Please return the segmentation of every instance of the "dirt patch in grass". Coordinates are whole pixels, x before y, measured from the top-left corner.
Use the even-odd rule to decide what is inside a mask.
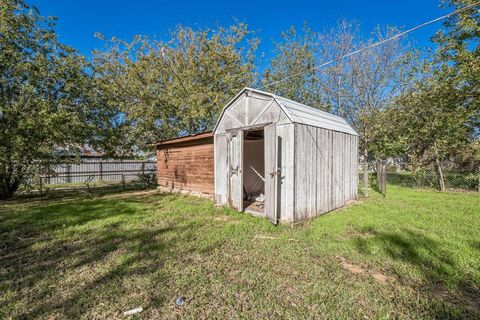
[[[339,261],[342,268],[352,274],[359,275],[363,277],[367,278],[371,277],[381,284],[394,281],[394,278],[386,275],[378,271],[368,269],[368,266],[350,263],[343,257],[336,256],[337,260]]]

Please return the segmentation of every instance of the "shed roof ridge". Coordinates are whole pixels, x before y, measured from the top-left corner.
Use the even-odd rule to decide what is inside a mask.
[[[315,126],[322,128],[322,127],[330,130],[339,131],[351,134],[358,135],[358,134],[348,123],[343,117],[311,106],[306,105],[300,102],[296,101],[268,92],[248,87],[244,87],[236,96],[227,103],[223,109],[221,114],[216,123],[213,130],[215,133],[225,113],[242,94],[246,92],[251,92],[272,98],[278,105],[285,114],[291,123],[297,123]],[[318,119],[309,119],[309,116],[313,117]]]
[[[297,101],[272,93],[264,91],[258,89],[254,89],[249,87],[245,87],[244,90],[246,90],[253,91],[258,93],[267,95],[279,100],[285,100],[291,103],[296,104],[316,112],[319,112],[323,114],[343,120],[345,119],[340,116],[326,111],[325,111],[315,107],[313,107]]]

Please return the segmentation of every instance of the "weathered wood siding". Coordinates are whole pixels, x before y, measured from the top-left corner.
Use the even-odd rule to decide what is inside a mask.
[[[242,157],[243,153],[243,144],[244,138],[242,129],[231,133],[227,133],[228,175],[228,191],[229,197],[228,201],[230,206],[231,207],[239,211],[243,211],[243,161]]]
[[[184,190],[212,194],[214,193],[214,154],[213,135],[209,138],[190,142],[184,142],[177,144],[173,144],[157,146],[157,181],[159,186],[175,189]]]
[[[280,219],[284,221],[293,222],[294,216],[294,202],[295,204],[294,185],[295,181],[294,174],[295,149],[294,144],[294,124],[282,124],[277,126],[277,143],[278,167],[280,168],[280,172],[278,196],[278,201],[277,205],[280,207],[278,214]]]
[[[278,125],[285,124],[289,124],[290,122],[285,114],[274,100],[251,92],[241,96],[227,109],[221,120],[215,133],[216,135],[223,134],[228,130],[232,129],[270,123],[275,123]]]
[[[218,134],[214,136],[214,142],[215,146],[214,151],[214,160],[215,182],[215,202],[222,205],[228,205],[228,174],[227,139],[225,134]]]
[[[311,218],[344,206],[346,202],[357,198],[358,170],[358,160],[357,156],[358,144],[358,136],[300,124],[295,124],[295,200],[294,221],[299,221]]]
[[[215,135],[215,199],[217,204],[228,205],[228,169],[227,146],[226,131],[233,129],[272,123],[277,124],[277,145],[278,155],[277,162],[281,172],[278,184],[278,206],[277,210],[279,219],[285,221],[293,222],[294,202],[294,134],[294,127],[280,107],[274,100],[255,93],[250,92],[238,98],[226,111],[220,122]]]

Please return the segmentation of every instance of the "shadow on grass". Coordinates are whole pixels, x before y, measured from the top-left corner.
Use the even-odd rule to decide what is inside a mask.
[[[405,263],[421,273],[423,283],[414,283],[406,284],[417,288],[423,293],[433,298],[430,312],[440,319],[471,317],[480,316],[480,288],[475,282],[473,275],[465,274],[462,266],[457,265],[450,252],[442,248],[441,243],[420,233],[405,229],[395,232],[381,232],[369,226],[360,231],[370,237],[360,236],[355,238],[354,243],[358,251],[364,254],[371,254],[373,247],[379,248],[395,261]],[[447,287],[454,288],[454,291],[448,290]],[[438,304],[435,300],[443,302]]]
[[[123,293],[122,282],[137,276],[166,277],[157,281],[162,282],[170,275],[162,270],[166,261],[177,259],[181,250],[184,255],[192,249],[178,249],[183,244],[193,242],[191,230],[192,226],[186,221],[182,223],[160,223],[156,225],[142,225],[143,214],[152,209],[139,198],[131,197],[127,200],[107,199],[95,199],[67,202],[59,201],[39,207],[28,206],[15,212],[0,211],[0,292],[10,290],[11,294],[0,299],[0,309],[11,313],[2,315],[0,311],[0,318],[8,317],[29,319],[60,314],[62,318],[80,318],[84,312],[93,308],[90,297],[95,297],[103,292],[110,300]],[[155,304],[162,304],[169,299],[164,295],[165,291],[159,289],[155,294]],[[19,300],[30,308],[21,311],[9,309]],[[168,195],[159,194],[152,197],[159,201],[168,201]],[[83,270],[92,274],[79,280],[75,276]],[[213,246],[202,250],[214,250]],[[117,317],[118,313],[110,316]]]

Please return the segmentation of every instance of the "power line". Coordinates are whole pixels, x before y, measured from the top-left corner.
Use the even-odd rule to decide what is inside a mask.
[[[337,61],[359,53],[370,49],[397,38],[419,29],[428,25],[439,21],[466,10],[480,4],[480,0],[478,2],[471,4],[447,14],[436,18],[432,20],[423,23],[407,30],[399,33],[391,37],[377,42],[373,44],[333,59],[317,66],[312,67],[311,70],[316,70],[323,67],[333,63]],[[303,73],[297,73],[273,82],[264,85],[265,88],[270,86],[284,81],[293,77],[301,75]]]

